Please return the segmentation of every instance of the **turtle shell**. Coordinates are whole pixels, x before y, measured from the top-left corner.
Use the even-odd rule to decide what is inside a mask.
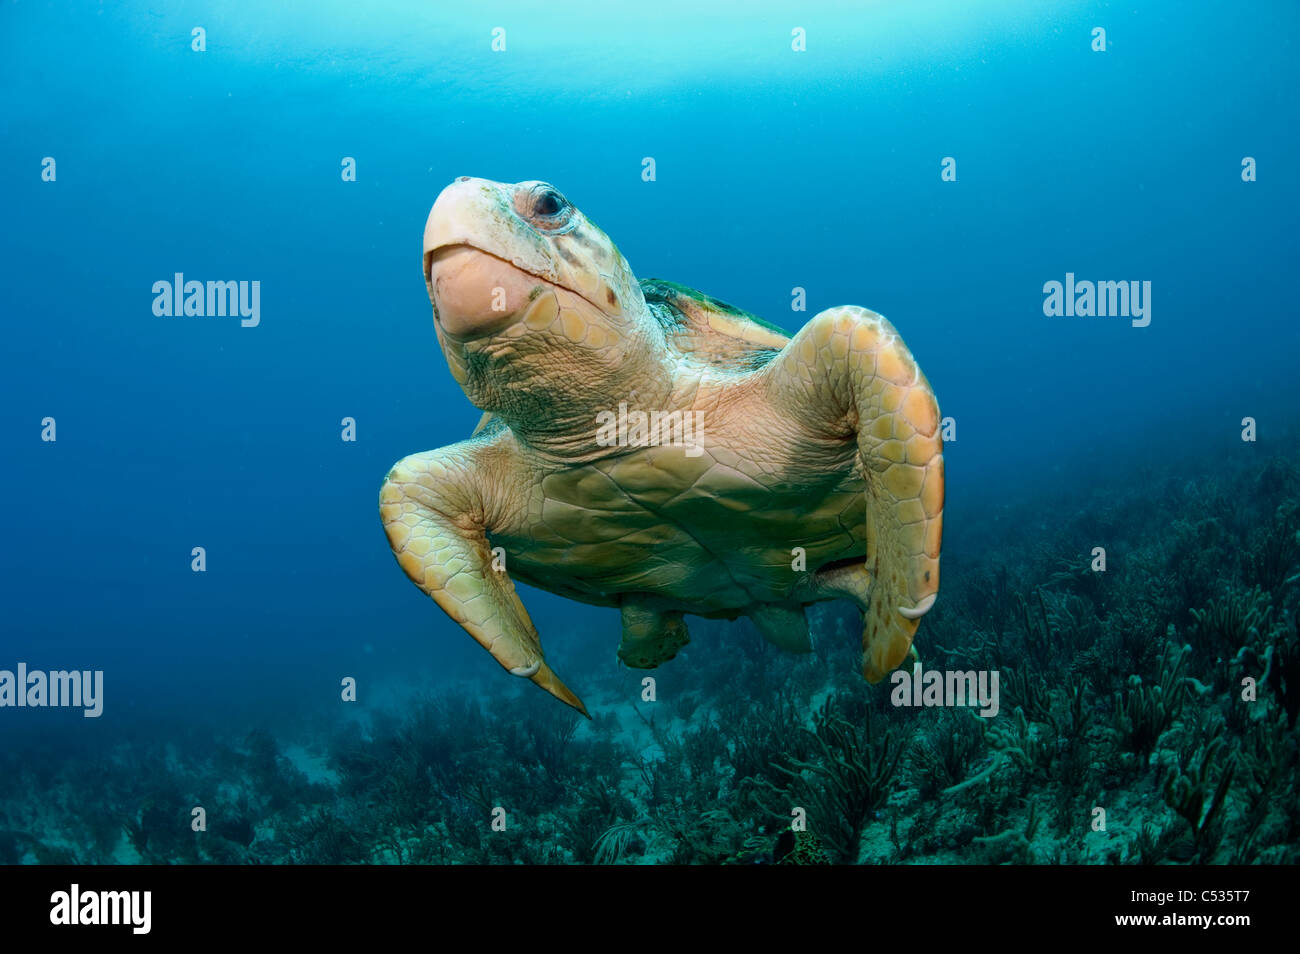
[[[752,371],[770,362],[791,339],[783,330],[749,313],[689,287],[660,279],[644,279],[640,285],[650,312],[662,327],[668,344],[688,360],[737,371]]]

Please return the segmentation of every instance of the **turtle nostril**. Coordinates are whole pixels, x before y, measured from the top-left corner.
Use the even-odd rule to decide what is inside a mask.
[[[457,182],[464,182],[469,181],[470,177],[466,176],[461,176],[456,179]]]

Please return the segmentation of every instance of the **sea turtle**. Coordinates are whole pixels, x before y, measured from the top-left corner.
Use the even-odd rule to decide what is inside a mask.
[[[621,608],[623,638],[617,654],[627,666],[650,669],[671,658],[689,640],[683,613],[713,618],[748,616],[766,638],[788,651],[810,650],[806,605],[839,597],[854,601],[863,615],[863,674],[874,683],[902,662],[938,590],[944,478],[939,412],[932,389],[891,323],[868,309],[841,305],[818,313],[794,337],[730,305],[671,282],[638,279],[611,240],[553,186],[539,180],[508,184],[461,176],[437,196],[424,231],[423,266],[438,339],[452,375],[484,417],[469,440],[404,458],[391,469],[379,495],[382,522],[399,564],[409,577],[504,666],[584,713],[585,707],[546,664],[537,632],[516,592],[512,578],[585,603]]]

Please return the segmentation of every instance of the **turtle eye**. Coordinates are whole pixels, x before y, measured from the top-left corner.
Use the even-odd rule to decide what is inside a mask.
[[[534,204],[534,213],[539,216],[550,217],[557,215],[564,209],[565,201],[558,192],[548,189],[538,195]]]

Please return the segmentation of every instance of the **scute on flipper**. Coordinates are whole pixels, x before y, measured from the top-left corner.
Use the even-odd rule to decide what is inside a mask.
[[[751,314],[689,287],[659,279],[640,280],[640,286],[651,313],[663,328],[667,342],[685,358],[713,366],[742,371],[755,370],[770,362],[791,339],[783,330]]]

